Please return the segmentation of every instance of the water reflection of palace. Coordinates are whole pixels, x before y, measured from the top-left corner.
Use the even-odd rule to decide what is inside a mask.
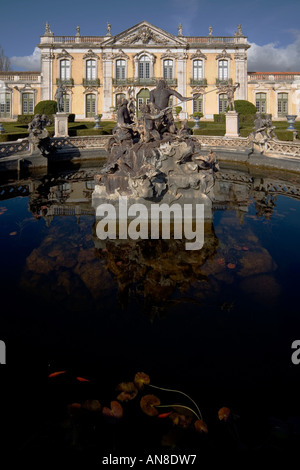
[[[57,216],[74,216],[89,215],[93,216],[95,212],[91,205],[91,195],[94,189],[94,176],[98,170],[80,170],[75,173],[64,174],[54,177],[48,175],[35,179],[21,180],[0,186],[0,201],[16,197],[29,197],[29,208],[33,214],[44,217],[48,224]],[[247,213],[250,205],[254,201],[258,216],[265,216],[270,217],[275,206],[278,195],[290,196],[296,199],[300,199],[300,176],[291,174],[272,173],[261,175],[257,169],[257,173],[232,169],[223,168],[220,172],[216,173],[216,181],[214,189],[214,199],[213,206],[214,210],[235,210],[242,221],[243,214]]]
[[[253,217],[253,202],[257,217],[272,218],[278,195],[287,195],[300,200],[300,177],[296,175],[265,174],[228,168],[218,172],[214,189],[215,197],[213,207],[222,216],[218,223],[210,221],[205,224],[205,243],[201,250],[189,251],[185,250],[185,240],[111,240],[101,241],[97,238],[95,228],[95,212],[91,205],[91,198],[94,187],[94,173],[98,170],[82,170],[72,173],[66,173],[55,176],[49,175],[6,184],[0,188],[0,198],[5,199],[21,196],[29,197],[29,208],[35,218],[44,219],[48,228],[48,236],[28,256],[23,280],[25,287],[42,293],[44,283],[51,284],[52,296],[74,298],[78,305],[89,302],[97,304],[103,297],[113,295],[125,309],[133,300],[151,317],[164,312],[179,303],[215,302],[225,285],[235,285],[247,294],[260,296],[271,301],[279,290],[273,274],[277,267],[269,252],[264,248],[248,223],[243,221],[250,208]],[[225,308],[230,308],[230,302],[225,301]],[[59,223],[51,224],[55,217]],[[75,226],[72,217],[76,217]]]

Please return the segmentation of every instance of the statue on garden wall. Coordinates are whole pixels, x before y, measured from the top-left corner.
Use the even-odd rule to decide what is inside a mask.
[[[272,122],[271,114],[265,114],[263,118],[262,113],[257,112],[256,117],[254,123],[254,131],[249,136],[262,154],[264,150],[267,150],[268,144],[267,146],[268,141],[277,137],[274,131],[275,127]]]
[[[36,114],[33,119],[28,126],[29,137],[28,138],[34,149],[37,147],[40,151],[43,156],[48,156],[56,151],[54,146],[51,145],[51,140],[48,132],[45,126],[49,126],[51,124],[49,119],[47,115],[43,114],[44,115]]]

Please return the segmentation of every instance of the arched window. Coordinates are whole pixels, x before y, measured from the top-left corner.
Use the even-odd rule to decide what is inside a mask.
[[[150,62],[149,58],[145,55],[144,55],[140,58],[139,63],[138,73],[139,75],[139,79],[149,79],[150,77]]]
[[[91,59],[86,61],[86,79],[90,80],[94,80],[96,77],[96,60]]]
[[[225,93],[219,95],[219,114],[225,113],[227,109],[228,105],[228,99],[227,94],[223,94]]]
[[[278,115],[279,117],[286,116],[288,113],[288,93],[278,93],[278,103],[277,107],[278,111]]]
[[[34,110],[34,97],[33,93],[23,93],[22,96],[22,114],[33,114]]]
[[[173,79],[173,74],[174,76],[173,69],[173,60],[167,59],[168,60],[164,60],[163,65],[163,78],[167,80],[169,79]]]
[[[70,60],[66,59],[64,59],[60,61],[60,79],[63,80],[69,80],[70,78]]]
[[[198,97],[193,99],[193,112],[199,112],[203,113],[203,96],[202,94]]]
[[[266,113],[266,93],[256,93],[256,97],[255,95],[256,101],[256,107],[258,112],[261,113]]]
[[[194,60],[193,63],[193,79],[195,80],[199,80],[203,79],[203,61],[201,60]]]
[[[94,117],[96,112],[96,98],[94,94],[87,94],[85,100],[86,98],[86,117]]]
[[[124,80],[126,77],[126,61],[122,59],[116,61],[116,79],[119,80]]]
[[[218,79],[221,80],[228,80],[228,60],[219,60],[218,65]]]

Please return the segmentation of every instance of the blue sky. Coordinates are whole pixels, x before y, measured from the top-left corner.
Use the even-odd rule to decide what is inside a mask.
[[[156,0],[127,0],[90,0],[86,2],[77,0],[52,0],[48,2],[32,0],[1,0],[0,43],[5,53],[11,60],[13,70],[38,70],[39,53],[36,47],[48,21],[55,35],[75,35],[78,24],[82,35],[105,35],[107,21],[111,22],[113,35],[145,20],[177,36],[178,23],[182,23],[184,35],[207,35],[209,26],[213,26],[213,34],[217,36],[233,35],[239,23],[252,46],[249,52],[247,69],[260,71],[283,70],[300,71],[300,0],[253,0],[247,1],[239,0]]]

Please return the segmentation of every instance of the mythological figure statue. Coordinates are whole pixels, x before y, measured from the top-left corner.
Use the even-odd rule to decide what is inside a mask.
[[[57,101],[57,106],[58,112],[64,112],[64,103],[63,99],[65,94],[65,90],[63,86],[61,85],[59,85],[54,96],[54,97]]]
[[[237,88],[239,88],[240,84],[238,83],[233,84],[235,85],[222,85],[219,87],[218,87],[221,92],[226,93],[228,100],[228,105],[229,111],[235,111],[234,96],[234,94]]]

